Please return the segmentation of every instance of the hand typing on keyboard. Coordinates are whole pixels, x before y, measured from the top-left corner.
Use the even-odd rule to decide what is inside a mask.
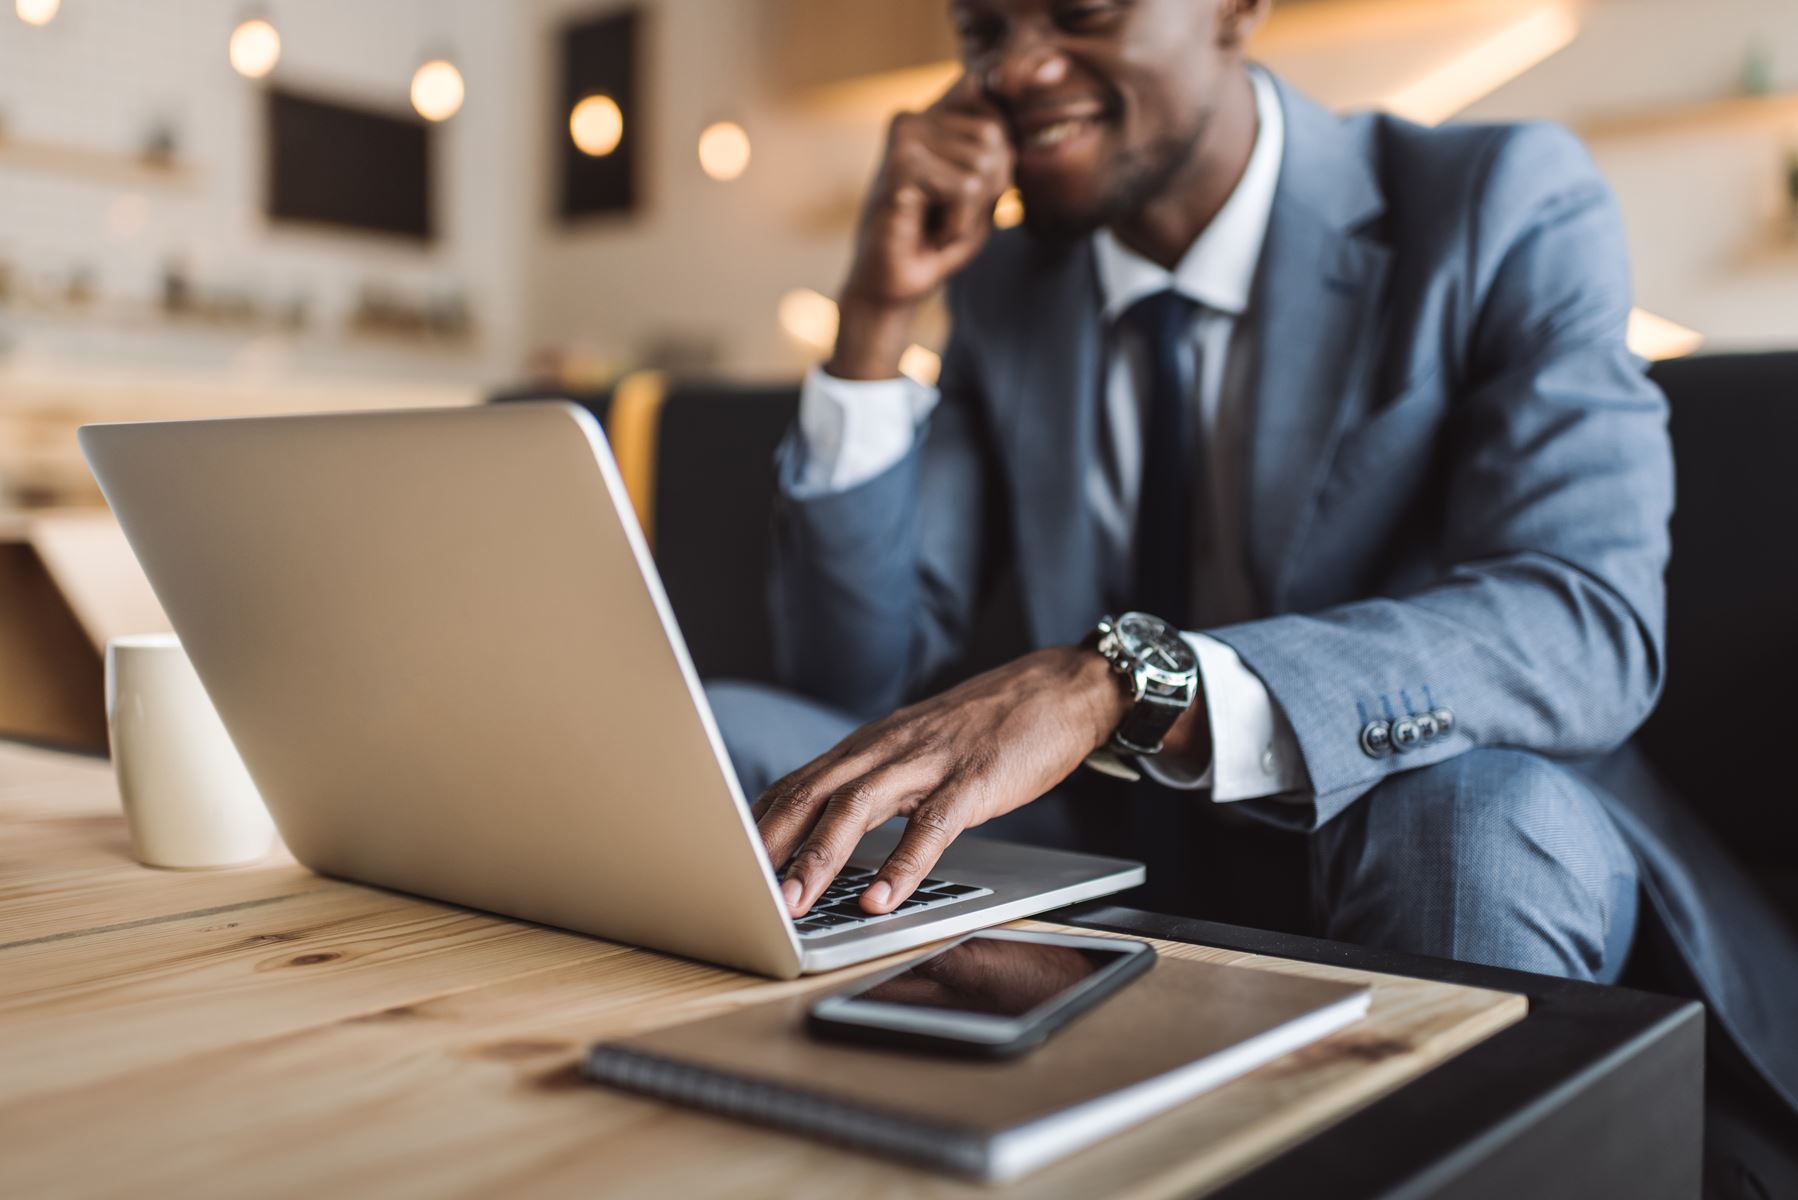
[[[795,919],[802,937],[842,932],[868,924],[926,909],[935,909],[973,897],[989,894],[990,889],[927,877],[912,895],[887,913],[870,913],[861,906],[861,896],[876,874],[875,870],[851,865],[834,877],[806,912]]]
[[[1128,698],[1104,656],[1072,645],[1037,652],[859,729],[822,756],[775,783],[751,807],[772,862],[790,861],[781,892],[794,917],[809,911],[833,882],[865,834],[896,815],[907,819],[906,830],[857,903],[868,913],[888,913],[918,890],[956,835],[1044,795],[1107,741],[1128,709]],[[1168,735],[1166,755],[1185,763],[1200,721],[1185,720]]]

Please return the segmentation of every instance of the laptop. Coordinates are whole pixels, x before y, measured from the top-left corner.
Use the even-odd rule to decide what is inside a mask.
[[[966,837],[953,844],[911,906],[868,919],[854,897],[897,838],[885,828],[867,836],[821,908],[794,923],[778,896],[776,881],[600,426],[583,408],[557,402],[462,409],[90,425],[78,434],[85,457],[293,855],[315,871],[785,979],[844,966],[1142,883],[1140,863]]]

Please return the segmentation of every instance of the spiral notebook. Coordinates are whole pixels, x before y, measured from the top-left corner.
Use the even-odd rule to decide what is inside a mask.
[[[806,1010],[829,987],[590,1048],[585,1071],[595,1082],[988,1181],[1013,1180],[1349,1026],[1365,1015],[1371,994],[1366,987],[1256,969],[1162,957],[1152,970],[1023,1058],[1000,1062],[961,1060],[813,1040],[803,1029]]]

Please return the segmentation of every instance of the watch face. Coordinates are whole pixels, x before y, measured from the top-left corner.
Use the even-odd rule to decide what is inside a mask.
[[[1194,670],[1198,663],[1191,647],[1176,629],[1161,619],[1142,613],[1127,613],[1116,621],[1117,636],[1122,649],[1154,671],[1178,674]]]

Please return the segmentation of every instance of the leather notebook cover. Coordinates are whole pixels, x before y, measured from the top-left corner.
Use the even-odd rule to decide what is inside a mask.
[[[1149,972],[1022,1058],[1006,1061],[966,1060],[814,1040],[803,1028],[808,1006],[843,983],[591,1048],[588,1076],[614,1086],[991,1180],[1015,1178],[1330,1034],[1364,1016],[1370,994],[1365,987],[1163,956]]]

